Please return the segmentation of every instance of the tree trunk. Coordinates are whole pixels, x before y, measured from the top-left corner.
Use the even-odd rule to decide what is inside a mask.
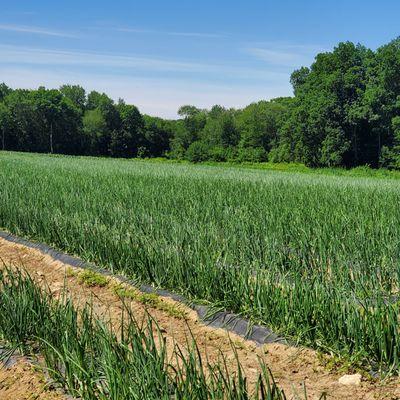
[[[50,127],[50,151],[52,155],[53,153],[53,125],[51,122]]]
[[[379,167],[381,152],[381,132],[379,129],[378,136],[378,161],[377,163]]]

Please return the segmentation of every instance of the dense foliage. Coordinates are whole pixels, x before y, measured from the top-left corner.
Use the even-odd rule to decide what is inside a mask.
[[[202,165],[160,163],[148,161],[85,158],[3,153],[0,159],[0,226],[15,234],[41,241],[136,279],[184,293],[188,297],[205,300],[265,323],[278,333],[296,338],[302,343],[364,362],[374,370],[381,368],[400,372],[400,314],[399,287],[400,188],[396,179],[361,178],[234,168]]]
[[[9,150],[123,157],[159,157],[184,158],[194,162],[207,160],[218,161],[245,161],[300,162],[310,166],[339,166],[350,167],[365,165],[375,167],[400,168],[400,38],[374,51],[349,42],[341,43],[331,52],[318,54],[310,68],[302,67],[290,76],[295,96],[254,103],[243,109],[226,109],[217,105],[206,111],[187,104],[179,109],[179,120],[165,120],[140,114],[137,108],[120,100],[116,103],[106,95],[93,91],[87,94],[81,86],[64,85],[59,90],[40,88],[36,90],[12,90],[4,84],[0,85],[0,120],[1,148]]]

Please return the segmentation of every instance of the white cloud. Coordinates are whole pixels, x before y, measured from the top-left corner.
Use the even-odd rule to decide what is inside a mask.
[[[39,86],[56,87],[67,83],[83,85],[88,91],[93,90],[105,92],[116,100],[121,97],[130,103],[137,105],[142,112],[168,118],[176,118],[179,107],[185,104],[192,104],[201,108],[209,108],[216,103],[228,107],[243,107],[257,100],[292,95],[289,79],[290,71],[282,66],[298,62],[299,55],[316,54],[307,48],[296,48],[296,51],[290,51],[289,47],[268,46],[263,43],[246,49],[247,53],[259,58],[268,63],[257,67],[249,67],[243,64],[190,62],[179,60],[133,55],[121,55],[84,51],[46,49],[4,45],[0,45],[0,79],[14,88],[35,88]],[[262,49],[268,51],[261,53],[249,49]]]
[[[76,66],[97,67],[101,68],[112,69],[115,73],[117,68],[126,72],[142,70],[143,71],[180,72],[178,73],[196,73],[199,77],[207,74],[216,77],[218,76],[226,78],[228,76],[237,79],[243,79],[278,80],[288,76],[287,74],[262,68],[252,68],[219,64],[210,64],[179,61],[141,56],[127,56],[77,51],[38,49],[13,46],[0,45],[0,56],[2,63],[39,65],[54,66]]]
[[[212,33],[189,32],[164,31],[152,30],[148,29],[130,28],[116,28],[117,31],[130,33],[149,34],[163,35],[174,36],[186,37],[205,38],[219,38],[226,37],[226,34]]]
[[[298,67],[302,65],[309,65],[313,60],[317,53],[325,50],[322,46],[308,45],[296,45],[273,43],[259,43],[247,47],[243,50],[248,54],[270,65],[286,67]]]
[[[258,48],[250,48],[246,50],[250,54],[268,63],[280,65],[286,65],[290,66],[294,64],[298,58],[298,55],[294,53],[282,52],[273,50]]]
[[[61,37],[68,38],[76,38],[77,36],[73,34],[66,32],[57,31],[39,27],[31,26],[16,25],[8,24],[0,24],[0,30],[12,32],[35,34],[41,35]]]
[[[258,100],[290,95],[291,89],[287,78],[276,81],[272,84],[262,83],[252,85],[200,83],[192,80],[160,78],[154,79],[138,77],[129,77],[79,72],[75,73],[67,69],[59,69],[42,67],[38,68],[22,67],[13,68],[2,65],[0,69],[1,79],[10,86],[16,88],[36,88],[41,85],[51,88],[56,88],[63,84],[69,83],[83,85],[88,91],[93,90],[105,92],[114,99],[123,98],[129,103],[137,105],[142,112],[152,115],[169,118],[176,118],[179,107],[185,104],[192,104],[201,108],[209,108],[215,104],[220,104],[226,107],[243,107]]]

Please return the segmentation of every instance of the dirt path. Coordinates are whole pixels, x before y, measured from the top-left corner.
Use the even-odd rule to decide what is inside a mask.
[[[279,386],[283,388],[289,398],[295,398],[293,392],[303,393],[302,387],[305,382],[310,399],[316,399],[325,391],[328,395],[328,399],[400,399],[400,380],[394,379],[384,382],[372,382],[365,380],[358,386],[343,386],[337,382],[341,375],[325,370],[315,352],[309,349],[285,346],[281,344],[269,344],[257,348],[253,342],[247,341],[234,334],[228,334],[225,330],[212,328],[202,324],[194,311],[170,299],[160,298],[156,306],[151,302],[146,305],[144,301],[132,301],[132,306],[135,316],[140,319],[144,317],[147,310],[157,321],[167,341],[171,346],[174,341],[185,348],[190,328],[202,355],[207,358],[211,363],[219,358],[221,352],[225,355],[229,364],[233,368],[235,361],[231,343],[235,345],[239,359],[250,382],[255,382],[258,372],[258,357],[262,358],[270,368]],[[97,314],[104,316],[111,316],[118,323],[123,307],[121,300],[115,293],[116,282],[110,281],[105,287],[88,287],[79,279],[78,270],[57,261],[35,249],[12,243],[0,238],[0,258],[5,264],[23,267],[40,282],[46,281],[55,295],[61,293],[65,282],[69,294],[77,305],[84,303],[91,298]],[[0,387],[4,377],[0,375]]]

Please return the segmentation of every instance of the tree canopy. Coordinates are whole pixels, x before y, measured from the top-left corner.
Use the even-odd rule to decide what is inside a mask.
[[[400,39],[396,39],[374,51],[361,45],[348,42],[340,43],[330,52],[318,54],[311,66],[305,66],[293,72],[290,79],[294,96],[256,102],[242,109],[227,109],[218,104],[208,110],[189,105],[182,106],[178,111],[179,119],[166,120],[141,114],[137,107],[127,104],[122,100],[115,102],[104,93],[93,91],[88,93],[79,85],[63,85],[58,90],[41,87],[36,90],[12,89],[5,84],[0,84],[0,123],[1,149],[10,150],[124,157],[158,157],[185,158],[194,162],[207,160],[220,161],[244,161],[301,162],[311,166],[337,166],[350,167],[365,165],[375,167],[400,168]]]

